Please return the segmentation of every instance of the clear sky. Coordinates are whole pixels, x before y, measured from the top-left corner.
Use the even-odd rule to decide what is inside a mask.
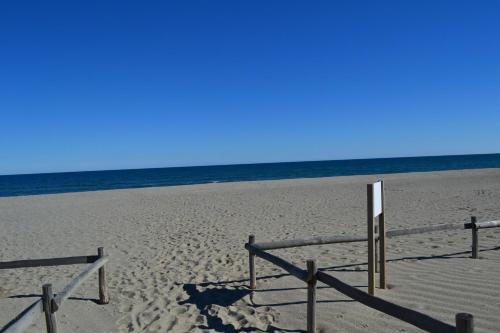
[[[180,1],[0,1],[0,174],[61,171],[286,161],[500,152],[500,1]]]

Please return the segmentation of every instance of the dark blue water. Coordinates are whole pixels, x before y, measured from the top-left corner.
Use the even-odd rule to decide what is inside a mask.
[[[485,154],[483,155],[467,155],[419,157],[368,159],[300,162],[292,162],[236,165],[140,169],[78,172],[14,175],[0,176],[0,196],[12,196],[100,190],[145,187],[196,184],[219,182],[324,177],[331,176],[359,175],[450,170],[488,168],[500,168],[500,154]]]

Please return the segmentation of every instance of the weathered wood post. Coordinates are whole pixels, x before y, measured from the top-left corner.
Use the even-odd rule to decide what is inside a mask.
[[[379,229],[378,225],[375,225],[374,227],[375,241],[375,272],[378,273],[379,273],[380,268],[379,259],[379,239],[378,235]]]
[[[254,255],[250,249],[249,251],[249,266],[250,282],[249,280],[250,285],[250,289],[256,289],[256,282],[255,263],[255,253]],[[248,244],[251,245],[255,243],[255,238],[254,234],[249,236]]]
[[[316,292],[317,278],[316,276],[317,272],[317,268],[315,260],[307,260],[307,270],[308,274],[307,279],[308,290],[307,299],[307,333],[316,333]]]
[[[477,220],[478,219],[474,216],[471,217],[472,231],[472,258],[474,259],[478,259],[479,257],[479,244],[478,231],[479,231],[476,225]]]
[[[53,308],[54,297],[51,284],[44,284],[42,287],[42,296],[43,310],[45,314],[46,324],[47,333],[57,333],[57,328],[55,312]]]
[[[109,303],[109,299],[106,280],[105,265],[101,266],[98,271],[99,289],[99,300],[100,304],[107,304]],[[103,257],[104,257],[105,253],[104,248],[99,246],[98,251],[98,257],[99,259]]]
[[[375,287],[375,253],[374,230],[373,198],[374,192],[374,188],[373,184],[367,184],[367,219],[368,253],[368,292],[370,295],[374,295]]]
[[[473,315],[468,313],[457,313],[456,316],[456,333],[473,333],[474,331]]]
[[[380,265],[379,270],[380,275],[379,278],[379,287],[382,289],[386,289],[387,283],[387,277],[386,254],[386,237],[385,214],[385,194],[384,185],[383,181],[379,181],[381,182],[381,204],[382,210],[379,216],[379,227],[378,231],[379,243],[379,261]]]

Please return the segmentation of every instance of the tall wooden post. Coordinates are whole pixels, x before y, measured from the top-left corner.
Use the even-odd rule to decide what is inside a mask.
[[[380,268],[379,259],[379,239],[378,235],[379,231],[379,227],[376,223],[374,227],[375,239],[375,272],[378,273],[379,273]]]
[[[103,266],[99,268],[98,272],[99,288],[99,300],[100,304],[107,304],[109,303],[109,299],[107,287],[105,268],[104,264]],[[98,251],[98,259],[102,258],[105,254],[104,248],[99,246]]]
[[[307,301],[307,333],[316,333],[316,291],[317,279],[316,274],[317,272],[317,268],[315,260],[307,260],[307,270],[308,274],[307,281],[308,288]]]
[[[57,333],[57,327],[56,320],[55,311],[52,306],[54,298],[51,284],[44,284],[42,287],[42,294],[43,310],[45,314],[46,324],[47,333]]]
[[[384,185],[383,181],[381,181],[381,197],[382,211],[378,218],[379,218],[379,227],[378,231],[379,241],[378,240],[379,246],[379,260],[380,264],[379,271],[380,274],[379,279],[379,287],[382,289],[386,289],[387,283],[387,277],[386,254],[386,237],[385,214],[385,197],[384,199],[385,194]]]
[[[374,295],[375,289],[375,252],[374,229],[374,225],[373,202],[373,184],[367,184],[367,213],[368,253],[368,292],[370,295]]]
[[[472,333],[474,332],[474,328],[473,315],[468,313],[457,313],[456,316],[456,333]]]
[[[255,254],[253,254],[249,249],[249,269],[250,279],[249,283],[250,285],[250,289],[256,289],[256,282],[255,263]],[[255,243],[255,238],[254,234],[249,236],[248,244],[251,245]]]
[[[472,229],[472,258],[474,259],[478,259],[479,257],[479,240],[478,229],[476,226],[477,218],[474,216],[471,217]]]

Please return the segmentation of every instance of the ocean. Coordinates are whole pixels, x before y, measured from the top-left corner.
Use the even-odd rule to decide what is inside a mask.
[[[207,166],[160,168],[73,172],[13,175],[6,175],[0,176],[0,197],[88,191],[163,186],[183,185],[225,182],[309,178],[340,176],[433,171],[488,168],[500,168],[500,154],[479,154],[477,155],[466,155],[390,158],[317,161],[271,163]]]

